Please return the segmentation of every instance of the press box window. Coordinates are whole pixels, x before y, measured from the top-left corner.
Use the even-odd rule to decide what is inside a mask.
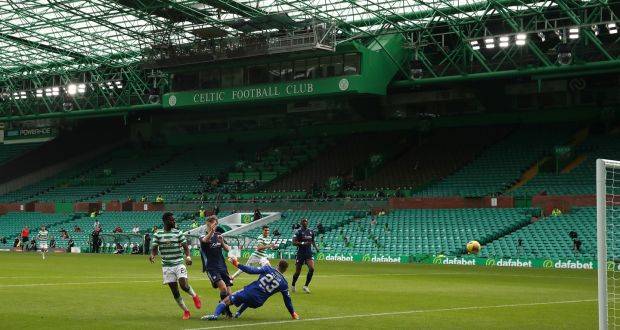
[[[359,74],[360,72],[360,55],[356,53],[351,53],[353,54],[345,54],[344,57],[344,75],[352,75]]]

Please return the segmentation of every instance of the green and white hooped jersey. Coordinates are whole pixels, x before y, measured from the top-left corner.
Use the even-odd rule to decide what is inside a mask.
[[[153,235],[152,247],[156,246],[159,250],[159,253],[162,259],[162,267],[168,267],[180,265],[184,263],[184,251],[182,245],[188,243],[183,233],[176,229],[173,229],[167,233],[163,230],[159,230]]]
[[[263,245],[270,245],[272,240],[271,237],[264,237],[262,234],[257,237],[257,247]],[[267,256],[265,250],[261,251],[255,250],[252,255],[261,258],[266,258]]]
[[[49,237],[49,234],[47,230],[43,231],[44,230],[41,230],[38,232],[37,239],[40,242],[47,242]]]

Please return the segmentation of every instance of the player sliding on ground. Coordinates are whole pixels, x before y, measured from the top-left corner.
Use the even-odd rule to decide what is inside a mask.
[[[301,223],[301,228],[296,231],[293,238],[293,243],[298,249],[296,259],[296,269],[293,277],[291,290],[294,292],[296,291],[295,286],[301,271],[303,265],[306,264],[308,268],[308,271],[305,284],[303,287],[303,291],[307,293],[311,293],[308,287],[312,279],[314,271],[314,263],[311,245],[315,247],[317,254],[319,250],[315,243],[314,239],[315,235],[313,231],[308,228],[308,221],[306,218],[302,218]]]
[[[203,320],[217,320],[223,311],[229,306],[233,304],[239,308],[234,317],[237,318],[249,307],[254,309],[262,306],[270,296],[278,292],[282,294],[285,306],[293,319],[299,319],[299,315],[295,312],[288,290],[288,284],[283,274],[288,269],[288,263],[284,260],[280,260],[277,269],[273,268],[267,263],[261,267],[254,267],[239,264],[237,258],[229,258],[229,261],[240,270],[249,274],[259,274],[259,279],[246,286],[241,290],[235,292],[221,301],[216,308],[214,314],[202,317]]]
[[[45,225],[42,225],[39,232],[38,231],[37,240],[42,257],[44,259],[46,258],[45,254],[47,253],[48,249],[48,242],[49,234],[47,230]]]
[[[261,265],[261,259],[266,258],[267,260],[267,256],[265,252],[268,249],[274,249],[276,245],[272,243],[272,239],[269,235],[269,227],[265,225],[262,228],[262,233],[257,239],[257,245],[255,251],[251,255],[247,261],[245,265]],[[242,270],[239,270],[232,275],[232,279],[234,279],[242,273]]]
[[[190,313],[182,298],[178,289],[177,282],[184,291],[191,295],[196,309],[201,309],[201,302],[199,297],[188,283],[187,269],[183,262],[189,266],[192,262],[186,238],[182,232],[175,228],[175,220],[172,213],[167,212],[163,216],[163,230],[159,230],[153,235],[152,248],[149,259],[152,264],[158,253],[161,253],[163,277],[163,284],[168,284],[172,292],[174,299],[183,311],[183,319],[186,320],[190,318]]]
[[[206,223],[207,230],[206,235],[200,236],[201,256],[203,264],[203,272],[206,272],[212,284],[213,288],[219,289],[220,293],[220,302],[231,293],[230,288],[232,285],[232,281],[227,270],[222,250],[229,252],[231,247],[226,244],[221,233],[217,231],[218,220],[216,216],[210,216]],[[227,306],[224,313],[229,317],[232,317],[232,313]]]

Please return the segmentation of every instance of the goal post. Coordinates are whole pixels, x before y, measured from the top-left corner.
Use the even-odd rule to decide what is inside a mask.
[[[615,228],[620,225],[620,213],[620,161],[613,161],[599,158],[596,162],[596,193],[597,215],[597,253],[598,275],[598,313],[600,330],[614,328],[620,324],[616,324],[616,319],[620,319],[620,311],[616,307],[616,289],[620,290],[620,273],[616,264],[620,262],[620,254],[616,246],[620,237],[616,238],[616,235],[620,235],[620,227],[617,234]],[[611,267],[607,266],[609,261]]]

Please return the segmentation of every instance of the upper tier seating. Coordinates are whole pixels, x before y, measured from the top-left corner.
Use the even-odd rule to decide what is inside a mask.
[[[38,143],[21,143],[19,144],[0,144],[0,165],[7,162],[41,145]]]
[[[329,178],[338,176],[343,177],[350,175],[353,168],[368,159],[371,154],[380,153],[382,149],[386,148],[398,140],[399,135],[394,133],[383,133],[361,134],[356,134],[343,137],[335,141],[335,145],[321,153],[315,160],[302,167],[298,170],[274,181],[274,182],[266,187],[269,191],[288,190],[310,190],[315,184],[321,187],[325,186]]]
[[[527,127],[519,129],[500,142],[491,146],[473,161],[455,173],[419,193],[420,196],[485,196],[502,193],[514,183],[528,167],[552,152],[554,146],[564,144],[569,138],[571,129],[566,127]]]
[[[440,179],[457,170],[470,161],[486,146],[507,134],[508,128],[490,128],[469,127],[465,128],[441,129],[428,138],[423,140],[420,145],[411,148],[396,159],[388,163],[369,178],[356,185],[365,188],[391,188],[416,187]]]
[[[591,137],[585,141],[583,145],[577,148],[576,155],[585,155],[586,159],[576,167],[569,172],[560,174],[540,172],[523,186],[518,188],[512,195],[533,195],[544,192],[550,195],[576,195],[595,194],[595,177],[596,159],[600,158],[616,160],[620,158],[620,134],[614,135],[603,135]]]

